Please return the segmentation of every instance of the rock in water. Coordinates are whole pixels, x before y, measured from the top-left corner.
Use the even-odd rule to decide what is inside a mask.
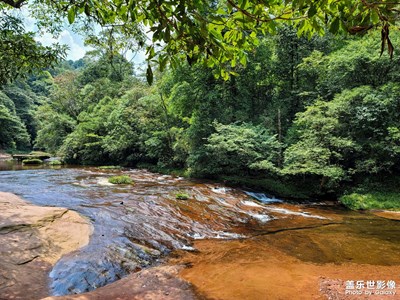
[[[77,213],[65,208],[43,207],[33,205],[13,194],[0,192],[0,299],[37,299],[48,296],[49,292],[48,283],[48,273],[53,265],[62,255],[71,252],[88,244],[92,228],[89,222]]]
[[[84,294],[74,295],[69,295],[57,297],[49,297],[42,300],[90,300],[113,299],[125,300],[140,299],[152,299],[175,300],[189,300],[200,299],[194,292],[192,286],[186,281],[179,278],[178,274],[183,266],[160,266],[143,270],[139,272],[130,275],[113,283]]]

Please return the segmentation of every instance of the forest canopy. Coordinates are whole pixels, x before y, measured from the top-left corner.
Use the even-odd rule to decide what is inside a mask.
[[[211,178],[264,190],[283,197],[299,198],[343,196],[348,206],[355,208],[367,207],[360,199],[380,199],[373,207],[400,207],[398,201],[385,203],[386,199],[397,199],[400,170],[400,58],[394,54],[400,38],[395,29],[398,16],[398,3],[385,1],[268,1],[262,4],[245,1],[204,2],[200,1],[35,1],[0,1],[1,15],[1,37],[0,95],[0,148],[10,152],[35,149],[48,151],[61,157],[66,163],[89,165],[120,165],[132,167],[146,167],[158,171],[173,172],[199,178]],[[27,5],[40,27],[58,33],[65,18],[86,36],[86,41],[95,48],[78,61],[65,61],[63,47],[45,47],[35,41],[32,33],[25,32],[20,18],[13,16],[13,10]],[[126,59],[126,49],[147,48],[147,69],[135,74],[132,62]],[[101,31],[92,31],[94,23],[102,25]],[[340,32],[359,33],[364,35],[339,35]],[[381,55],[385,48],[390,53]]]
[[[236,64],[246,64],[248,54],[259,44],[260,36],[277,33],[277,28],[283,23],[296,29],[298,35],[305,35],[310,37],[314,34],[322,35],[326,32],[336,33],[340,32],[363,33],[374,28],[382,29],[382,51],[385,46],[392,57],[394,47],[390,39],[389,30],[390,26],[395,26],[399,18],[399,3],[391,0],[376,1],[368,0],[328,0],[316,1],[306,0],[282,1],[270,0],[262,2],[255,2],[246,0],[202,1],[139,1],[129,0],[104,1],[100,0],[62,1],[40,0],[1,0],[0,7],[2,11],[24,7],[28,8],[37,20],[39,27],[46,27],[55,32],[62,24],[63,17],[71,23],[82,23],[81,28],[88,30],[90,21],[114,31],[128,39],[134,39],[139,46],[145,47],[148,61],[147,80],[152,83],[153,77],[152,64],[158,64],[162,71],[169,62],[175,68],[183,58],[190,63],[200,62],[214,69],[215,73],[226,79],[231,75],[236,75],[234,68]]]

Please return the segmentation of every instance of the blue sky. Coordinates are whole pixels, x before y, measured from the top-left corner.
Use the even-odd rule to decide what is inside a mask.
[[[82,38],[73,32],[67,29],[61,32],[61,33],[57,39],[54,39],[51,34],[38,35],[36,39],[44,45],[50,45],[56,42],[63,44],[68,45],[69,49],[67,53],[67,59],[76,60],[80,59],[85,55],[86,51],[91,50],[84,45]]]
[[[36,40],[42,43],[43,45],[48,46],[54,43],[57,43],[67,45],[69,49],[67,52],[67,59],[76,60],[81,59],[90,48],[85,46],[82,37],[77,34],[67,27],[63,30],[56,39],[53,35],[49,33],[45,33],[43,34],[37,33]],[[26,30],[29,31],[37,32],[37,28],[35,25],[35,19],[29,16],[28,12],[22,8],[21,14],[22,13],[25,25]],[[135,63],[135,66],[138,66],[145,61],[145,52],[139,52],[134,56],[132,52],[127,54],[127,58],[129,59],[133,58],[133,62]]]

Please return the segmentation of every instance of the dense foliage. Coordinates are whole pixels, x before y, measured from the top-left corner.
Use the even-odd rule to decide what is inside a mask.
[[[8,83],[20,76],[24,76],[35,71],[39,71],[44,68],[52,66],[59,62],[65,54],[65,47],[56,44],[51,47],[42,45],[36,42],[34,38],[35,34],[32,32],[26,32],[22,20],[14,16],[9,15],[0,5],[0,86]]]
[[[135,75],[131,64],[121,55],[108,56],[107,45],[89,54],[79,62],[66,62],[44,73],[4,86],[0,94],[0,121],[13,130],[0,130],[2,148],[24,148],[35,147],[62,156],[67,163],[106,165],[145,166],[170,171],[178,169],[190,176],[222,179],[243,185],[259,188],[288,197],[303,197],[350,194],[341,198],[350,206],[360,209],[359,199],[368,199],[366,182],[384,182],[389,177],[396,178],[400,171],[400,111],[399,58],[379,57],[380,46],[375,32],[361,38],[340,38],[329,35],[309,39],[298,36],[293,28],[286,26],[277,29],[277,35],[262,38],[255,51],[250,53],[247,67],[238,65],[231,68],[239,75],[226,80],[216,77],[202,64],[184,64],[171,70],[154,72],[155,82],[151,87],[145,81],[145,74]],[[397,36],[392,36],[393,43],[398,42]]]
[[[46,28],[54,32],[59,31],[66,18],[69,23],[80,24],[80,28],[89,35],[95,44],[101,42],[90,33],[94,26],[89,23],[96,23],[109,30],[108,32],[122,47],[134,41],[139,47],[146,47],[148,63],[146,75],[149,82],[153,81],[152,63],[156,63],[163,69],[169,61],[175,67],[183,58],[190,64],[199,62],[214,68],[215,73],[226,79],[232,74],[236,74],[235,66],[239,64],[246,65],[248,53],[259,44],[259,37],[269,34],[275,34],[283,23],[293,26],[299,35],[323,34],[328,31],[335,33],[339,32],[362,33],[377,27],[382,29],[382,51],[386,47],[392,57],[394,48],[390,35],[390,26],[397,24],[399,17],[399,3],[391,0],[374,1],[366,0],[324,0],[320,1],[304,0],[284,0],[253,1],[243,0],[209,1],[154,1],[132,0],[128,1],[76,0],[62,1],[40,0],[1,0],[0,10],[4,11],[16,9],[27,6],[37,20],[39,28]],[[148,31],[152,32],[149,41],[145,38]]]

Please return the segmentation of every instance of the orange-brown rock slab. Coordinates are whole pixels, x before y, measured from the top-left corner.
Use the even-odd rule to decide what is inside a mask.
[[[44,207],[33,205],[11,193],[0,192],[0,299],[27,299],[32,300],[39,299],[48,295],[48,273],[55,262],[63,255],[84,246],[88,243],[92,228],[89,222],[77,213],[64,208]]]
[[[177,276],[179,271],[183,267],[177,266],[163,266],[146,269],[130,275],[118,281],[90,292],[84,294],[45,298],[44,300],[119,300],[139,300],[148,299],[183,300],[200,299],[193,292],[191,285]]]
[[[400,222],[400,211],[374,211],[373,214],[375,214],[377,216],[393,220],[399,220]]]
[[[345,286],[345,281],[370,280],[393,280],[400,283],[400,265],[387,266],[349,263],[336,264],[330,263],[314,263],[301,260],[259,240],[239,240],[227,241],[203,240],[195,242],[195,247],[200,251],[189,253],[182,253],[181,257],[172,259],[171,263],[182,263],[192,266],[181,270],[180,276],[192,284],[198,292],[208,299],[275,300],[282,300],[343,299],[360,299],[389,300],[400,299],[400,295],[388,296],[374,295],[369,297],[346,295]]]

